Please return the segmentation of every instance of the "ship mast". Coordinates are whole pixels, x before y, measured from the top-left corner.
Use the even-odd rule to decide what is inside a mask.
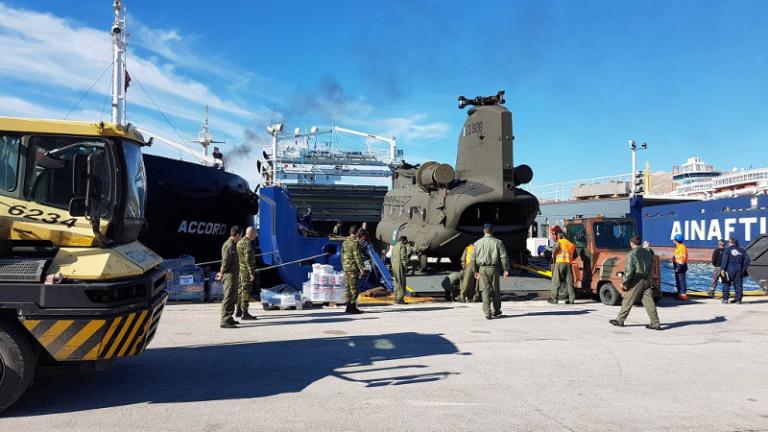
[[[126,100],[125,96],[126,86],[126,78],[127,74],[125,65],[127,40],[125,8],[119,0],[114,0],[114,9],[115,19],[111,29],[113,45],[113,68],[112,91],[112,122],[121,125],[125,124],[126,118]]]
[[[204,155],[208,157],[208,147],[212,144],[222,144],[226,142],[222,141],[215,141],[213,135],[209,130],[208,113],[208,105],[205,105],[204,117],[204,121],[201,132],[199,133],[198,140],[192,140],[189,142],[194,142],[200,144],[204,149]],[[214,147],[214,152],[216,152],[216,147]]]

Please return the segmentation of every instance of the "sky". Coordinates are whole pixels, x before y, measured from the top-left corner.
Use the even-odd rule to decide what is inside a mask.
[[[514,163],[532,166],[535,185],[631,172],[628,138],[649,144],[638,156],[639,167],[649,161],[653,171],[666,170],[696,155],[722,169],[768,165],[768,1],[665,0],[624,1],[530,0],[468,2],[452,1],[303,1],[262,2],[225,0],[210,2],[128,0],[128,69],[133,80],[128,91],[128,120],[135,124],[176,140],[196,138],[206,104],[210,106],[210,124],[228,160],[228,167],[254,184],[258,182],[255,161],[268,137],[265,126],[280,121],[288,128],[336,125],[396,137],[408,162],[455,162],[458,135],[467,113],[456,107],[456,96],[491,95],[504,88],[515,134]],[[112,0],[0,0],[0,115],[93,120],[109,120],[108,94],[110,89]],[[178,158],[181,153],[156,143],[148,152]]]

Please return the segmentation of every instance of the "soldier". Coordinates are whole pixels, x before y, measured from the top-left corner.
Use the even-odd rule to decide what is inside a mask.
[[[342,222],[339,220],[338,220],[332,230],[333,235],[341,236],[343,227]]]
[[[256,233],[253,227],[248,227],[245,232],[245,236],[239,240],[236,247],[237,251],[239,266],[239,283],[238,298],[235,317],[240,317],[244,320],[256,320],[257,318],[249,313],[249,304],[255,279],[256,261],[255,253],[252,246],[252,242],[256,237]]]
[[[406,279],[407,265],[412,254],[416,252],[414,248],[408,244],[408,240],[406,236],[400,236],[397,243],[393,246],[391,256],[391,266],[395,287],[395,304],[405,304],[404,299],[406,287]]]
[[[217,275],[217,279],[223,280],[223,287],[224,295],[221,307],[221,322],[220,326],[223,328],[236,328],[238,322],[234,320],[233,316],[237,295],[239,267],[239,263],[236,245],[241,237],[241,228],[237,226],[233,226],[230,230],[230,236],[223,245],[221,251],[222,258],[220,271]]]
[[[346,298],[346,313],[359,314],[363,312],[357,308],[358,288],[359,277],[363,274],[364,268],[359,243],[357,236],[357,226],[351,226],[349,232],[349,236],[343,241],[342,248],[342,265],[345,277],[346,291],[345,300]]]
[[[500,267],[503,268],[503,275],[506,279],[509,273],[509,262],[506,249],[501,241],[492,235],[493,229],[492,224],[485,224],[483,228],[484,236],[474,243],[474,252],[472,260],[472,271],[477,280],[478,288],[481,294],[483,305],[483,312],[487,320],[492,319],[491,310],[491,296],[493,304],[493,316],[499,316],[502,314],[499,282],[499,273]]]
[[[566,238],[564,232],[558,232],[557,237],[557,242],[554,249],[553,254],[552,288],[548,302],[552,304],[557,304],[559,300],[559,290],[565,283],[568,294],[568,299],[565,304],[573,304],[575,300],[575,294],[573,282],[573,271],[571,263],[575,252],[575,245]]]
[[[724,280],[722,303],[728,303],[731,283],[734,285],[735,293],[735,299],[730,303],[741,304],[743,295],[743,279],[750,263],[750,259],[745,250],[739,247],[737,239],[733,237],[729,237],[729,247],[725,249],[722,255],[721,266],[721,274]]]
[[[460,258],[461,262],[462,272],[461,283],[458,301],[463,302],[467,302],[473,297],[478,297],[478,293],[476,289],[476,280],[473,273],[470,268],[474,251],[474,245],[470,243],[464,250]]]
[[[618,290],[623,298],[621,308],[616,319],[609,321],[611,325],[622,327],[633,305],[640,299],[650,319],[650,325],[646,325],[647,329],[661,330],[657,309],[654,300],[654,289],[651,279],[653,256],[649,251],[641,247],[641,240],[639,236],[634,236],[630,241],[631,251],[627,254],[624,272],[621,283]]]

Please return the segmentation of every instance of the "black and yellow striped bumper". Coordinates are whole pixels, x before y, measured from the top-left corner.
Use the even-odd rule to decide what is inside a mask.
[[[154,336],[168,295],[163,291],[152,304],[106,318],[91,319],[81,316],[70,317],[54,316],[36,316],[23,320],[22,324],[51,356],[58,361],[73,361],[104,360],[141,354]]]

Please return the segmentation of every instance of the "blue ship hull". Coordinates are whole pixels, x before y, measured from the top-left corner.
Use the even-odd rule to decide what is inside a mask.
[[[259,243],[265,264],[269,266],[284,264],[313,256],[322,255],[305,261],[287,265],[277,268],[282,282],[300,291],[303,283],[307,280],[307,276],[312,270],[311,264],[316,263],[332,265],[336,271],[341,271],[341,241],[331,240],[327,237],[309,237],[302,234],[297,227],[297,211],[292,207],[290,197],[284,189],[276,186],[272,186],[259,189]]]
[[[715,247],[718,239],[736,238],[743,247],[763,234],[768,233],[768,195],[760,195],[661,205],[642,208],[642,231],[644,240],[650,241],[652,246],[663,247],[671,246],[673,237],[678,234],[683,235],[687,247],[695,249],[711,249]]]

